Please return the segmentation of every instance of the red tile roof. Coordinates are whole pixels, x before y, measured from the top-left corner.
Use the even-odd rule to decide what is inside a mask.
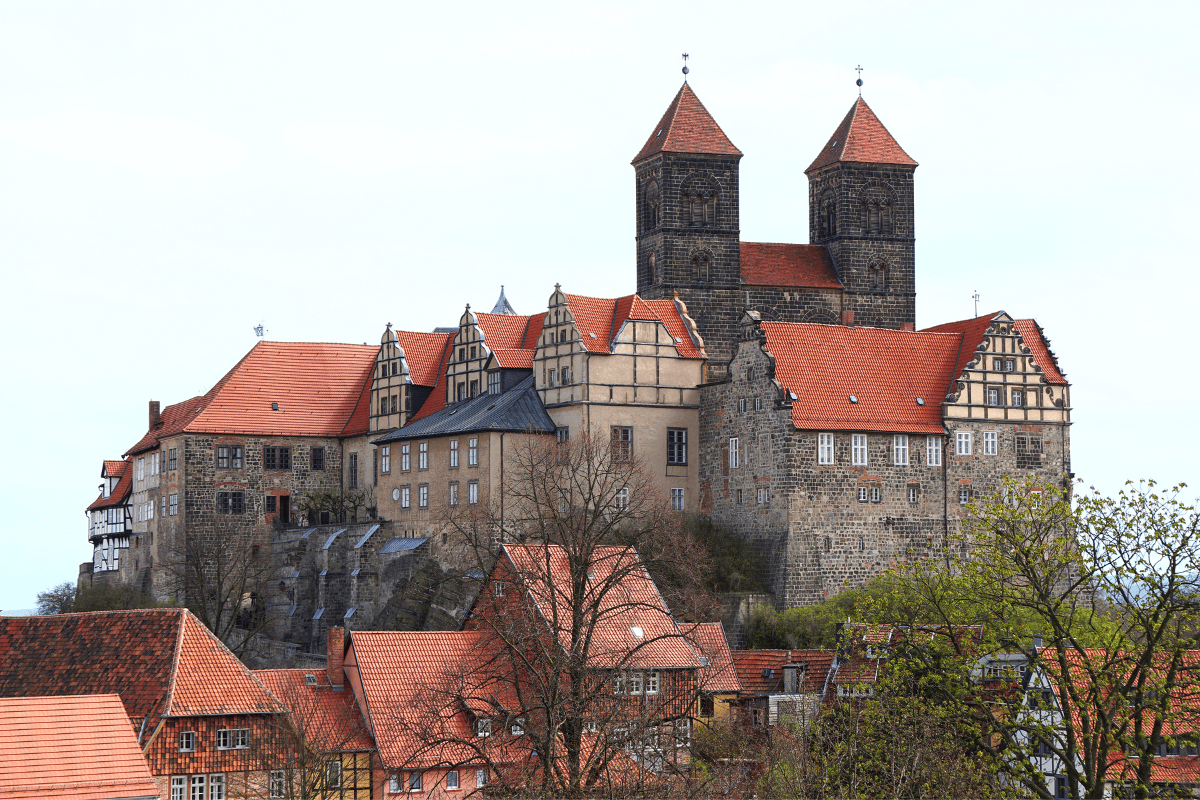
[[[1007,316],[1003,310],[974,318],[946,323],[925,329],[921,332],[957,333],[963,335],[963,347],[957,361],[955,378],[960,377],[968,364],[975,359],[979,345],[982,344],[987,331],[998,317]],[[1056,359],[1050,351],[1041,328],[1034,319],[1013,319],[1013,325],[1023,342],[1030,350],[1035,364],[1041,368],[1048,381],[1055,384],[1066,384],[1066,380],[1060,371]]]
[[[532,347],[536,347],[536,340],[541,331],[541,323],[544,318],[545,313],[525,316],[476,312],[475,316],[484,338],[484,342],[489,349],[530,349],[528,342],[531,331],[536,328],[536,333],[533,333],[533,343]]]
[[[827,144],[808,168],[808,172],[839,162],[910,165],[916,167],[917,163],[902,149],[862,98],[856,101]]]
[[[130,497],[133,471],[126,469],[121,471],[119,480],[109,496],[105,497],[103,491],[87,509],[89,511],[121,505],[125,504]],[[105,461],[106,466],[111,463],[123,464],[126,462],[111,462]]]
[[[793,403],[793,422],[798,429],[881,431],[944,434],[941,404],[956,375],[955,371],[962,335],[798,323],[762,322],[767,349],[775,359],[775,379],[796,396]]]
[[[147,717],[277,713],[282,710],[278,703],[229,650],[186,609],[149,609],[137,610],[0,618],[0,696],[68,695],[88,692],[119,693],[130,718],[138,721]]]
[[[617,667],[697,668],[702,666],[697,653],[684,637],[634,550],[616,545],[595,548],[589,567],[590,581],[602,594],[590,602],[596,609],[588,617],[591,639],[586,658],[589,665],[599,668]],[[554,632],[563,648],[570,649],[572,635],[569,606],[572,592],[568,555],[560,545],[505,545],[502,552],[520,584],[520,589],[532,600],[542,619],[560,621]],[[505,574],[499,562],[492,575]],[[640,628],[642,637],[636,635],[634,628]]]
[[[425,418],[443,409],[446,405],[447,386],[448,380],[446,374],[449,362],[453,352],[453,334],[448,334],[445,343],[441,356],[437,376],[437,382],[427,398],[410,422]]]
[[[741,276],[744,283],[750,285],[808,288],[820,288],[841,289],[842,285],[839,280],[827,247],[818,245],[763,243],[742,242],[740,246]]]
[[[567,294],[568,305],[585,349],[590,352],[609,353],[617,336],[625,322],[631,319],[661,321],[676,340],[676,348],[682,358],[705,358],[706,354],[696,344],[674,300],[644,300],[635,294],[617,298],[597,298]]]
[[[641,150],[633,160],[633,164],[659,152],[696,153],[742,156],[742,152],[735,147],[693,92],[686,81],[677,94]]]
[[[974,318],[946,323],[924,329],[920,333],[951,333],[960,335],[962,339],[962,345],[955,365],[953,379],[957,380],[963,373],[966,367],[976,356],[977,347],[982,343],[987,330],[996,316],[1004,312],[997,312]]]
[[[158,797],[160,793],[139,747],[135,733],[119,697],[113,693],[78,696],[0,698],[0,798],[119,798]]]
[[[129,462],[122,460],[105,460],[103,464],[101,476],[106,478],[119,477],[125,474],[129,466]]]
[[[289,709],[295,730],[311,745],[322,752],[337,752],[375,750],[375,744],[359,711],[353,693],[347,689],[335,691],[325,670],[289,669],[253,670],[254,676],[265,685],[276,698]],[[316,683],[310,686],[306,676],[312,676]]]
[[[736,650],[731,653],[744,692],[752,694],[777,694],[783,692],[783,682],[782,667],[786,664],[807,663],[799,691],[805,694],[820,694],[831,667],[834,654],[830,651],[812,650]]]
[[[162,438],[180,433],[195,416],[196,412],[202,407],[206,398],[202,396],[197,396],[176,404],[168,406],[161,412],[158,423],[150,430],[132,447],[126,452],[126,456],[152,449],[158,446],[158,441]]]
[[[494,348],[492,352],[499,366],[505,369],[532,369],[535,350],[531,349],[512,349]]]
[[[1032,319],[1014,319],[1014,327],[1021,336],[1024,343],[1030,350],[1035,364],[1041,368],[1048,382],[1055,384],[1066,384],[1067,382],[1058,365],[1057,360],[1049,349],[1049,345],[1040,326]]]
[[[707,661],[707,665],[700,670],[699,690],[712,693],[733,692],[740,692],[742,687],[725,636],[722,624],[718,622],[711,623],[685,624],[680,626],[685,636],[693,646]]]
[[[402,348],[412,382],[417,385],[431,387],[436,385],[442,372],[443,359],[447,344],[455,334],[441,333],[429,333],[402,331],[395,331],[398,345]]]

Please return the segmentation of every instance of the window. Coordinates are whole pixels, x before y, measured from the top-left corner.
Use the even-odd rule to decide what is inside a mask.
[[[195,752],[195,741],[196,735],[194,731],[184,731],[179,733],[179,752]]]
[[[281,798],[285,797],[286,791],[286,775],[284,770],[271,770],[270,775],[269,794],[270,798]]]
[[[863,503],[868,502],[869,496],[869,492],[868,487],[858,487],[858,502]]]
[[[739,445],[739,441],[738,437],[730,437],[728,444],[728,460],[729,468],[733,469],[739,467],[740,460]]]
[[[478,459],[478,439],[474,437],[468,439],[468,466],[477,466],[479,462]]]
[[[492,732],[492,720],[489,718],[480,718],[476,720],[476,735],[481,738],[484,738],[490,736]]]
[[[406,443],[401,445],[401,471],[410,471],[410,451],[411,445]]]
[[[967,488],[961,488],[959,492],[959,505],[965,505],[970,502],[971,498],[971,490]]]
[[[162,518],[167,516],[167,495],[160,495],[160,511],[159,513]]]
[[[449,468],[458,468],[459,464],[459,443],[457,439],[449,441]]]
[[[178,494],[170,494],[168,500],[168,512],[170,516],[176,516],[178,512]]]
[[[857,465],[862,466],[868,464],[868,437],[864,434],[852,434],[852,465]]]
[[[1023,389],[1012,389],[1011,404],[1014,407],[1024,407],[1025,393]]]
[[[990,387],[987,390],[987,404],[990,406],[1000,406],[1001,404],[1002,392],[1000,388]]]
[[[389,777],[389,793],[398,793],[402,792],[402,782],[400,774],[391,774]]]
[[[449,770],[446,775],[446,790],[459,790],[459,772],[456,770]]]
[[[571,383],[570,372],[570,368],[564,365],[560,370],[560,379],[561,385],[566,386]]]
[[[418,470],[428,470],[428,442],[420,442],[418,445]]]
[[[754,398],[754,411],[762,411],[762,399],[759,395]]]
[[[264,506],[264,512],[268,514],[277,513],[277,497],[273,495],[269,495],[264,498],[265,505]]]
[[[186,776],[171,776],[171,791],[170,796],[171,800],[187,800],[187,780]]]
[[[458,482],[450,482],[448,488],[448,504],[451,506],[458,506],[458,490],[459,486]]]
[[[743,502],[743,490],[739,487],[736,491],[736,504],[741,505]]]
[[[672,509],[678,511],[684,511],[685,493],[684,488],[671,488],[671,495]]]
[[[621,489],[615,493],[614,501],[614,505],[617,510],[623,510],[628,509],[630,493],[628,487]]]
[[[245,513],[244,502],[244,492],[217,492],[217,513],[238,515]]]
[[[310,451],[310,468],[314,471],[323,471],[325,468],[325,448],[322,446],[313,446]]]
[[[397,394],[392,394],[390,397],[390,413],[394,414],[398,413],[399,409],[399,399]]]
[[[466,347],[459,347],[458,352],[458,361],[466,361]]]
[[[409,508],[411,504],[410,489],[410,485],[405,485],[400,488],[400,498],[401,508]]]
[[[547,383],[549,387],[554,387],[556,384],[556,369],[549,369],[547,373]]]
[[[153,519],[155,506],[152,498],[146,505],[146,519]]]
[[[656,694],[659,692],[660,682],[660,676],[657,670],[647,671],[645,678],[645,690],[646,694]]]
[[[972,433],[969,431],[960,431],[956,433],[956,455],[972,455]]]
[[[379,448],[380,452],[380,471],[385,474],[390,472],[390,446],[384,445]]]
[[[471,480],[468,485],[468,504],[477,504],[479,497],[479,485],[477,480]]]
[[[908,465],[909,461],[909,456],[908,452],[909,448],[907,435],[895,435],[893,438],[894,464],[900,466]]]
[[[745,412],[747,407],[746,398],[738,398],[738,412]]]
[[[137,461],[137,480],[142,482],[145,478],[145,459],[140,457]]]
[[[641,672],[637,671],[633,671],[629,673],[628,679],[629,693],[635,695],[639,695],[643,693],[643,677]]]
[[[988,431],[983,433],[984,439],[984,455],[997,455],[997,433],[993,431]]]
[[[249,746],[249,728],[242,729],[223,729],[217,731],[217,750],[240,749],[247,749]]]
[[[456,401],[461,401],[465,399],[465,383],[459,382],[456,386]]]
[[[501,390],[501,376],[499,371],[493,371],[488,374],[488,394],[499,394]]]
[[[919,488],[915,486],[909,486],[907,491],[908,497],[908,502],[915,505],[918,501],[919,493]]]
[[[621,695],[626,693],[625,686],[625,676],[623,672],[615,671],[613,674],[612,690],[614,695]]]
[[[168,470],[172,471],[177,469],[177,448],[170,448],[168,452]]]
[[[204,800],[206,793],[206,776],[200,775],[195,776],[191,776],[190,785],[191,795],[191,800]]]
[[[418,487],[418,506],[421,508],[428,508],[428,484],[420,484]]]
[[[881,491],[879,487],[870,487],[870,503],[879,503],[881,500]]]
[[[632,428],[624,426],[612,426],[610,435],[611,455],[612,462],[629,462],[632,458]]]
[[[284,446],[267,446],[263,448],[263,467],[267,470],[291,470],[291,448]]]
[[[510,734],[513,736],[523,736],[525,733],[525,718],[517,718],[512,721],[510,728]]]
[[[769,492],[767,488],[763,487],[759,487],[757,490],[757,504],[762,505],[766,504]]]
[[[469,396],[473,398],[479,394],[479,381],[476,379],[474,379],[469,381]]]
[[[415,771],[410,773],[409,780],[409,789],[411,792],[422,791],[422,772]]]
[[[715,716],[715,702],[713,697],[708,695],[702,695],[699,701],[699,716],[703,718],[710,718]]]
[[[673,465],[685,465],[687,462],[687,429],[681,428],[667,428],[667,463]]]
[[[1036,469],[1042,465],[1043,441],[1039,438],[1026,435],[1017,435],[1016,440],[1016,466],[1020,469]]]
[[[238,469],[242,468],[243,462],[243,447],[230,445],[228,446],[217,446],[217,467],[224,469]]]
[[[356,489],[359,483],[358,468],[358,453],[354,452],[349,454],[348,477],[348,485],[350,489]]]
[[[558,426],[555,431],[556,442],[559,444],[566,444],[569,440],[569,426]]]
[[[926,436],[926,457],[928,466],[942,466],[942,447],[941,438],[937,436]]]
[[[325,782],[326,788],[337,788],[341,787],[342,779],[342,765],[340,760],[330,760],[325,763]]]
[[[487,769],[476,769],[476,783],[477,787],[481,788],[486,786],[488,782],[488,773]]]
[[[831,433],[818,433],[818,464],[834,464],[834,435]]]

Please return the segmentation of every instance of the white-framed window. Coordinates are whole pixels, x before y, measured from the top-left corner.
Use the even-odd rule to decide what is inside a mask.
[[[389,776],[389,792],[394,794],[403,792],[402,776],[398,773],[394,773]]]
[[[614,498],[614,507],[619,510],[624,510],[628,508],[630,495],[628,486],[616,492]]]
[[[458,468],[459,464],[459,443],[457,439],[452,439],[449,444],[449,468]]]
[[[418,487],[418,508],[428,508],[428,484],[420,484]]]
[[[971,490],[968,488],[960,488],[959,495],[959,505],[965,505],[970,502],[971,498]]]
[[[645,694],[657,694],[660,690],[660,673],[656,670],[652,670],[645,673]]]
[[[488,769],[476,769],[476,784],[477,788],[484,788],[488,783]]]
[[[863,503],[868,502],[869,496],[869,492],[868,487],[860,486],[858,489],[858,502]]]
[[[997,387],[989,387],[987,390],[987,405],[992,406],[998,406],[1002,405],[1002,390]]]
[[[870,502],[875,503],[879,503],[881,500],[881,491],[879,487],[870,487]]]
[[[386,445],[380,447],[380,469],[381,473],[390,473],[390,446]]]
[[[671,488],[671,495],[672,509],[678,511],[684,511],[685,495],[685,488]]]
[[[491,735],[492,731],[492,720],[489,718],[481,717],[476,720],[476,735],[481,738],[485,738]]]
[[[834,464],[834,433],[818,433],[818,464]]]
[[[178,512],[178,494],[170,494],[168,500],[168,512],[170,516],[176,516]]]
[[[983,435],[984,437],[984,455],[997,455],[997,432],[993,431],[985,431]]]
[[[610,442],[611,458],[613,462],[629,462],[632,458],[632,426],[610,426]]]
[[[475,436],[468,439],[468,466],[477,466],[479,462],[478,459],[478,440]]]
[[[284,770],[271,770],[269,780],[269,794],[270,798],[284,798],[286,794],[286,774]]]
[[[148,520],[154,518],[155,505],[152,499],[147,504],[146,512],[146,516]]]
[[[747,406],[745,398],[738,398],[738,411],[745,413]]]
[[[410,452],[411,445],[407,443],[401,444],[401,471],[410,471]]]
[[[170,800],[187,800],[187,776],[172,776],[170,786]]]
[[[458,506],[458,490],[459,486],[458,482],[450,482],[448,486],[448,504],[451,506]]]
[[[428,442],[420,442],[418,445],[418,469],[423,470],[428,469]]]
[[[498,370],[497,371],[493,371],[488,374],[488,394],[499,394],[501,389],[500,374]]]
[[[639,671],[630,671],[628,678],[629,693],[633,695],[639,695],[643,693],[643,674]]]
[[[1011,406],[1019,408],[1024,407],[1025,393],[1024,389],[1013,389],[1011,397]]]
[[[510,726],[510,734],[513,736],[523,736],[525,733],[525,718],[516,718]]]
[[[905,466],[909,464],[909,441],[907,435],[899,434],[901,435],[894,435],[893,440],[894,465]]]
[[[612,678],[612,691],[614,695],[622,695],[626,693],[626,689],[625,674],[619,670],[614,672]]]
[[[145,461],[144,457],[137,459],[137,480],[142,482],[145,478]]]
[[[447,790],[459,790],[459,772],[456,770],[449,770],[446,775],[445,785]]]
[[[866,434],[852,434],[852,465],[861,466],[867,465],[868,461],[868,438]]]
[[[206,776],[202,775],[193,775],[190,779],[190,800],[205,800],[207,784]]]
[[[972,455],[972,431],[958,431],[956,434],[956,455]]]
[[[249,728],[242,729],[221,729],[217,731],[216,741],[218,750],[239,749],[247,749],[249,746]]]
[[[762,400],[761,396],[756,396],[754,399],[754,411],[761,411],[762,407]]]
[[[762,505],[767,504],[769,491],[766,487],[758,487],[757,492],[757,504]]]
[[[919,491],[918,487],[914,486],[909,486],[907,491],[909,503],[914,505],[918,503]]]
[[[942,439],[938,436],[931,435],[926,437],[926,457],[928,466],[942,466]]]
[[[422,779],[423,773],[419,771],[414,771],[409,773],[409,791],[413,792],[422,791]]]
[[[479,485],[477,480],[473,480],[468,483],[468,504],[477,504],[479,500]]]
[[[400,500],[402,508],[409,508],[411,505],[411,490],[410,486],[407,485],[400,487]]]
[[[739,452],[739,441],[738,437],[730,437],[728,443],[728,462],[730,468],[738,468],[740,463]]]
[[[557,373],[555,369],[549,369],[547,372],[547,385],[552,388],[556,385],[556,381]]]
[[[195,752],[196,733],[193,731],[182,731],[179,735],[179,752]]]
[[[325,784],[326,788],[340,788],[342,783],[342,767],[341,760],[334,760],[325,761]]]
[[[672,465],[683,465],[687,464],[687,428],[667,428],[667,464]]]

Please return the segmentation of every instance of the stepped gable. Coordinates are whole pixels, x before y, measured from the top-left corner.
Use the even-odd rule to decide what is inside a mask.
[[[843,289],[827,247],[822,245],[741,242],[740,247],[741,278],[745,285],[782,287]]]
[[[849,162],[905,165],[914,167],[918,165],[900,146],[863,99],[859,97],[823,149],[805,171],[807,173],[838,162]]]
[[[133,800],[137,798],[158,798],[160,793],[139,746],[136,735],[119,697],[113,693],[75,696],[0,698],[0,798],[78,798],[82,800]]]
[[[718,622],[706,622],[708,623],[680,624],[681,630],[696,651],[700,653],[707,662],[699,674],[699,690],[710,693],[740,692],[742,688],[724,632],[722,624]]]
[[[437,385],[447,343],[453,338],[453,334],[394,331],[397,345],[404,351],[404,359],[409,371],[409,376],[413,383],[420,386],[432,387]]]
[[[765,347],[775,360],[775,380],[797,397],[791,400],[793,424],[801,430],[841,430],[944,434],[941,403],[956,374],[955,368],[963,338],[961,334],[922,332],[800,323],[761,322],[766,338]]]
[[[958,333],[963,336],[963,347],[956,366],[955,379],[961,376],[969,363],[975,359],[979,345],[983,343],[986,333],[993,323],[1006,314],[1003,310],[978,317],[946,323],[925,329],[921,332],[943,332]],[[1034,319],[1014,319],[1013,326],[1029,350],[1035,364],[1041,368],[1043,375],[1049,383],[1063,385],[1068,383],[1058,367],[1058,362],[1049,348],[1042,330]]]
[[[642,321],[661,321],[676,341],[676,348],[681,356],[687,358],[705,358],[706,354],[673,300],[644,300],[636,294],[617,298],[596,298],[566,293],[567,303],[584,347],[588,352],[611,353],[616,338],[625,322],[632,319]]]
[[[128,468],[128,463],[119,461],[104,461],[105,467],[103,477],[109,477],[117,474],[121,475],[118,482],[109,496],[105,497],[102,491],[98,497],[86,510],[90,511],[123,504],[130,497],[133,471]],[[122,469],[115,471],[109,469],[109,465],[122,465]]]
[[[322,752],[374,750],[374,743],[364,720],[359,711],[352,692],[334,689],[325,670],[301,669],[264,669],[251,672],[290,712],[297,730],[302,733],[306,741]],[[307,676],[312,676],[316,682],[310,685]]]
[[[148,717],[274,713],[283,709],[241,662],[186,609],[148,609],[137,610],[0,618],[0,696],[54,696],[90,693],[114,693],[120,696],[130,719],[137,723]]]
[[[631,163],[635,163],[660,152],[716,154],[742,156],[741,151],[736,148],[696,96],[689,85],[685,82],[644,145]]]
[[[367,432],[368,409],[362,398],[369,390],[379,346],[320,343],[293,343],[261,341],[210,392],[202,409],[184,428],[187,432],[253,435],[304,436],[352,436]],[[278,402],[278,411],[271,407]]]
[[[208,395],[191,398],[180,403],[168,406],[161,412],[158,423],[151,429],[133,446],[124,455],[129,456],[155,448],[160,439],[180,433],[195,416],[198,411],[204,406]]]

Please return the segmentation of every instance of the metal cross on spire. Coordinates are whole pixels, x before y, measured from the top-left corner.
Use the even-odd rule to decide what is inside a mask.
[[[689,69],[687,65],[687,61],[690,55],[686,52],[681,55],[684,63],[682,70],[683,76],[684,74],[685,84],[687,81],[687,76],[689,73]]]
[[[972,297],[974,301],[975,317],[978,317],[978,304],[981,297],[977,290],[973,293]]]
[[[861,75],[863,69],[860,65],[856,67],[856,72],[858,73],[858,77],[856,83],[859,89],[859,97],[863,96],[862,95],[862,91],[863,81]]]

